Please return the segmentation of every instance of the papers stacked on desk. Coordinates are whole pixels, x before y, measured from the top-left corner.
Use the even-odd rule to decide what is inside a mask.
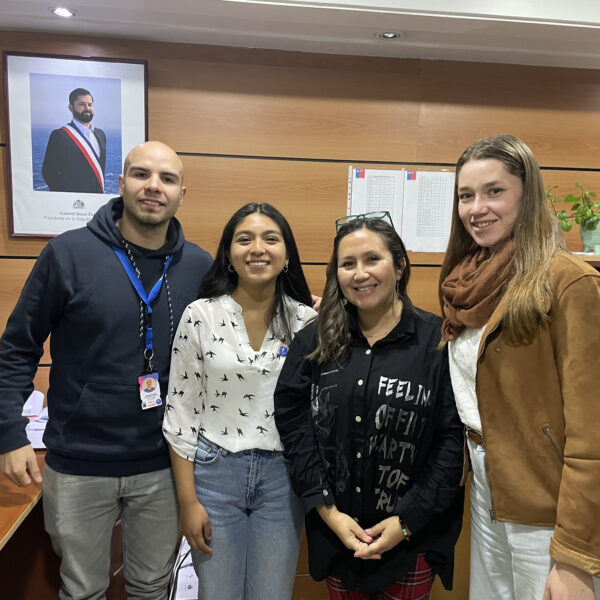
[[[42,440],[43,434],[45,430],[48,419],[48,411],[47,407],[42,410],[41,414],[33,419],[26,427],[26,431],[28,438],[34,449],[42,449],[46,447]]]
[[[42,438],[48,419],[48,412],[47,408],[43,408],[44,395],[38,391],[34,391],[25,403],[22,414],[30,419],[30,423],[26,426],[26,431],[28,438],[34,449],[41,449],[45,448]]]
[[[44,394],[36,390],[34,390],[30,395],[24,405],[22,413],[23,416],[31,417],[35,417],[41,414],[43,409]]]

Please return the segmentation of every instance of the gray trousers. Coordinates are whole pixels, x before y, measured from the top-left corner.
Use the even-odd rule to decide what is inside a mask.
[[[45,528],[51,538],[53,547],[61,560],[60,570],[62,585],[59,595],[60,600],[104,600],[109,581],[111,538],[115,521],[120,516],[122,522],[124,571],[128,598],[132,600],[144,599],[163,600],[168,599],[168,584],[173,565],[178,537],[178,511],[172,472],[168,469],[127,477],[104,477],[69,475],[58,473],[46,465],[43,474],[43,501]]]

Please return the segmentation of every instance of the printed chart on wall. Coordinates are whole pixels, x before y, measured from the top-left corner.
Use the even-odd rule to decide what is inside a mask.
[[[399,232],[407,250],[415,252],[445,252],[450,232],[455,173],[447,171],[425,171],[359,169],[349,167],[347,214],[361,214],[377,211],[388,211],[392,217],[395,228]]]

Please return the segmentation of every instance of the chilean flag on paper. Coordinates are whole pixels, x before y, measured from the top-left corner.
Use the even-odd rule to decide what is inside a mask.
[[[407,171],[407,181],[416,180],[417,176],[417,172],[415,171]]]
[[[355,178],[365,178],[365,169],[355,169]]]

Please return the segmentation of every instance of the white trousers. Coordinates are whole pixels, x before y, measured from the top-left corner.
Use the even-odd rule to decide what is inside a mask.
[[[470,493],[471,517],[470,594],[470,600],[542,600],[547,577],[553,564],[549,554],[550,539],[553,533],[553,528],[492,521],[490,511],[492,505],[485,461],[485,452],[483,447],[469,439],[468,444],[473,473],[472,473]],[[595,579],[595,598],[600,600],[600,583]]]

